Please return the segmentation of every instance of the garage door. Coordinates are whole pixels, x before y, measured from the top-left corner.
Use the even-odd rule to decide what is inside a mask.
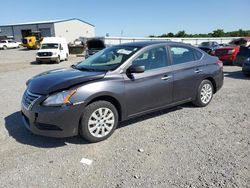
[[[50,28],[40,28],[39,31],[41,32],[41,36],[44,37],[51,37],[51,32]]]

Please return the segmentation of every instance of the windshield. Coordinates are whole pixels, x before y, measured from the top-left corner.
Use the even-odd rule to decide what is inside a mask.
[[[139,50],[139,48],[138,47],[124,46],[112,46],[114,47],[107,48],[100,51],[92,56],[91,56],[82,62],[75,66],[75,68],[80,70],[95,71],[109,71],[114,70],[120,66],[122,64],[129,58]]]
[[[42,43],[41,49],[58,49],[59,44],[55,43],[44,43],[43,45]]]

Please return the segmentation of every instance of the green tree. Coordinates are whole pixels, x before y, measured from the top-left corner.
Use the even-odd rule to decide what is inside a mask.
[[[184,31],[180,31],[174,36],[176,37],[183,38],[187,36],[186,32],[183,30]]]
[[[222,29],[217,29],[216,31],[215,29],[212,33],[212,37],[224,37],[225,35],[224,30]]]
[[[174,37],[175,35],[171,32],[170,31],[167,35],[167,37]]]

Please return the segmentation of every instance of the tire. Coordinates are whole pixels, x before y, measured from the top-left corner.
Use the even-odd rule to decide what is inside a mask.
[[[250,77],[250,73],[243,72],[244,76],[249,77]]]
[[[7,46],[3,46],[3,50],[7,50]]]
[[[197,92],[196,98],[193,102],[194,105],[198,107],[204,107],[208,105],[211,101],[213,97],[214,90],[213,85],[209,80],[203,80],[200,85]]]
[[[101,141],[106,139],[112,135],[116,128],[118,123],[118,114],[117,110],[113,104],[109,102],[105,101],[97,101],[88,105],[85,109],[83,113],[82,118],[80,123],[79,132],[82,138],[88,141],[93,143]],[[102,114],[100,117],[100,109]]]
[[[68,61],[68,56],[70,55],[66,54],[65,62],[66,61]]]
[[[59,64],[60,62],[60,56],[58,56],[56,60],[56,63]]]

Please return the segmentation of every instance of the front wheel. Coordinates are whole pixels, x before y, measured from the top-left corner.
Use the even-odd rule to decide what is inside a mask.
[[[60,62],[60,57],[59,55],[56,59],[56,63],[59,64]]]
[[[3,46],[3,50],[7,50],[7,46]]]
[[[97,101],[90,104],[85,108],[81,122],[79,131],[81,136],[86,140],[90,142],[98,142],[106,139],[112,135],[117,126],[118,122],[118,113],[116,109],[112,103],[105,101]]]
[[[208,80],[203,80],[200,85],[197,92],[196,98],[193,102],[194,105],[198,107],[204,107],[208,105],[211,101],[213,97],[214,88],[213,87],[212,83]]]

